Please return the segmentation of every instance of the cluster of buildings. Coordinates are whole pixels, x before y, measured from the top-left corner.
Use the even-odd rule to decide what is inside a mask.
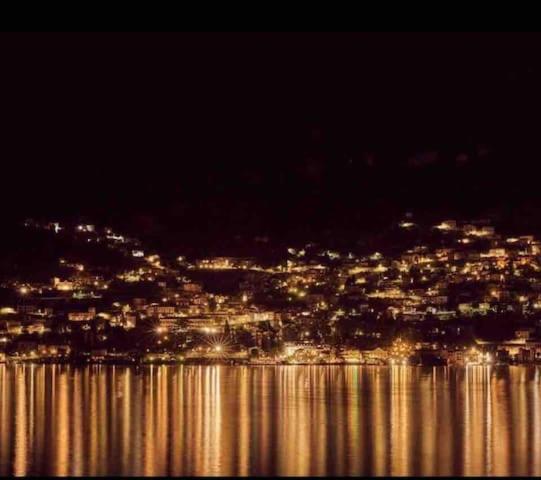
[[[451,220],[423,227],[408,219],[395,226],[397,243],[409,238],[407,248],[363,254],[335,251],[313,243],[288,248],[274,265],[263,265],[255,258],[219,257],[188,259],[184,256],[172,258],[146,249],[139,240],[93,225],[27,221],[25,227],[68,238],[76,244],[92,243],[117,252],[126,262],[114,268],[66,256],[58,258],[58,267],[46,281],[27,281],[23,278],[4,279],[2,287],[11,294],[0,308],[0,361],[163,362],[236,362],[269,363],[451,364],[532,363],[541,359],[541,242],[532,236],[501,236],[488,221],[459,222]],[[220,289],[221,275],[235,275],[234,288]]]

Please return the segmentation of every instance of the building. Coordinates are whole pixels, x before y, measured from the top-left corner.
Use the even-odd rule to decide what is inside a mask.
[[[77,322],[92,321],[96,316],[96,307],[89,307],[85,312],[85,310],[79,311],[72,311],[68,312],[68,320],[73,322]]]

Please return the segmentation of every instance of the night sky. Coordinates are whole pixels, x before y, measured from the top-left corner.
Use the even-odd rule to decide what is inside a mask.
[[[407,211],[438,216],[500,214],[510,221],[541,227],[539,184],[541,101],[541,37],[537,34],[194,34],[5,34],[0,35],[2,103],[0,152],[3,168],[1,196],[5,219],[44,215],[57,217],[86,216],[94,220],[172,234],[228,235],[242,233],[284,236],[296,232],[306,236],[328,232],[358,232],[398,218]]]

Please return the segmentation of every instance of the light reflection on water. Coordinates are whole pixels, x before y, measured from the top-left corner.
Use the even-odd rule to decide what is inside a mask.
[[[0,365],[0,475],[435,475],[541,475],[541,408],[539,367],[473,367],[465,369],[442,368],[333,366],[245,367],[207,366],[153,366],[141,368],[110,366],[83,367],[32,365]]]

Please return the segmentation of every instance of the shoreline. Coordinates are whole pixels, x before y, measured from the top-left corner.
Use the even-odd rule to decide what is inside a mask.
[[[234,362],[193,362],[171,361],[138,362],[120,361],[96,361],[82,362],[60,361],[37,361],[27,360],[23,361],[7,360],[9,361],[0,362],[0,366],[27,365],[64,365],[80,367],[89,366],[119,366],[134,367],[157,366],[216,366],[239,367],[260,367],[264,366],[285,367],[293,367],[318,366],[316,367],[336,366],[349,367],[347,366],[366,367],[411,368],[458,368],[481,367],[501,367],[522,366],[526,367],[541,366],[541,363],[506,363],[484,364],[470,364],[468,365],[455,363],[446,365],[417,364],[403,365],[375,364],[344,362],[314,363],[286,363],[270,362],[266,363]]]

